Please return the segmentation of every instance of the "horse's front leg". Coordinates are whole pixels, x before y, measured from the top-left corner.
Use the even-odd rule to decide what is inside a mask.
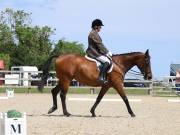
[[[105,94],[108,90],[109,88],[109,86],[103,86],[100,91],[96,100],[90,111],[92,115],[92,117],[96,117],[95,110],[98,105]]]
[[[119,81],[117,80],[113,82],[113,86],[121,97],[122,97],[123,100],[126,105],[128,111],[131,116],[131,117],[135,117],[135,115],[132,110],[129,103],[128,99],[123,89],[123,81]]]

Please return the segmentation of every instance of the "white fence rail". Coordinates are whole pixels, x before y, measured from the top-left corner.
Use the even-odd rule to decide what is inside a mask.
[[[40,76],[42,73],[42,71],[23,71],[25,72],[19,71],[14,71],[0,70],[0,83],[1,83],[0,87],[12,87],[31,88],[37,87],[38,83],[41,79]],[[170,92],[175,93],[179,93],[180,89],[180,86],[177,87],[175,81],[176,78],[171,76],[166,76],[161,79],[161,81],[157,81],[153,80],[152,81],[142,80],[126,80],[124,81],[125,89],[142,89],[147,90],[149,94],[155,95],[159,92],[164,93],[168,93]],[[56,75],[55,71],[51,71],[50,74],[51,77],[48,78],[46,85],[46,87],[54,87],[57,83],[58,79],[55,77]],[[75,80],[72,81],[72,86],[81,86],[81,88],[84,87]],[[16,77],[11,77],[11,75],[19,75]],[[85,85],[85,88],[93,88],[91,87],[86,87]],[[9,82],[9,83],[6,82],[10,81]]]

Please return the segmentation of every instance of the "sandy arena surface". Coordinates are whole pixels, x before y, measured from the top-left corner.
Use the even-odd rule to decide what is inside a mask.
[[[27,125],[28,135],[180,135],[180,103],[168,103],[166,98],[146,96],[128,96],[129,99],[142,99],[142,102],[130,102],[131,106],[136,116],[135,118],[131,118],[127,111],[124,102],[101,102],[97,108],[96,113],[98,117],[94,118],[90,117],[91,115],[89,111],[94,102],[90,101],[67,101],[67,107],[70,113],[73,114],[71,117],[65,117],[62,115],[61,102],[58,96],[58,110],[50,115],[46,114],[52,103],[51,94],[15,94],[14,98],[6,100],[0,100],[0,112],[6,112],[7,110],[14,109],[27,113]],[[69,94],[68,97],[96,98],[97,95],[74,95]],[[119,98],[119,95],[107,95],[103,98]]]

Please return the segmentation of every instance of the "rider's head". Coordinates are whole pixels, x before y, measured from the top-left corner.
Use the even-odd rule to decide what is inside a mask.
[[[104,26],[101,20],[99,19],[95,19],[94,21],[93,19],[92,26],[91,25],[92,29],[97,30],[99,32],[101,28],[101,26]]]

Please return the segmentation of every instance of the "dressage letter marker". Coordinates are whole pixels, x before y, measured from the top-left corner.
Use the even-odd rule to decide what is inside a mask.
[[[69,101],[96,101],[96,99],[90,98],[68,98]],[[121,102],[124,100],[120,99],[103,99],[100,101],[109,102]],[[130,102],[140,102],[143,100],[141,99],[129,99]]]
[[[27,135],[26,118],[26,114],[25,112],[22,118],[9,118],[7,117],[7,113],[3,114],[1,112],[0,117],[0,135]]]
[[[8,88],[7,90],[6,88],[6,96],[0,97],[0,99],[7,99],[15,97],[14,96],[14,89],[12,89]]]

